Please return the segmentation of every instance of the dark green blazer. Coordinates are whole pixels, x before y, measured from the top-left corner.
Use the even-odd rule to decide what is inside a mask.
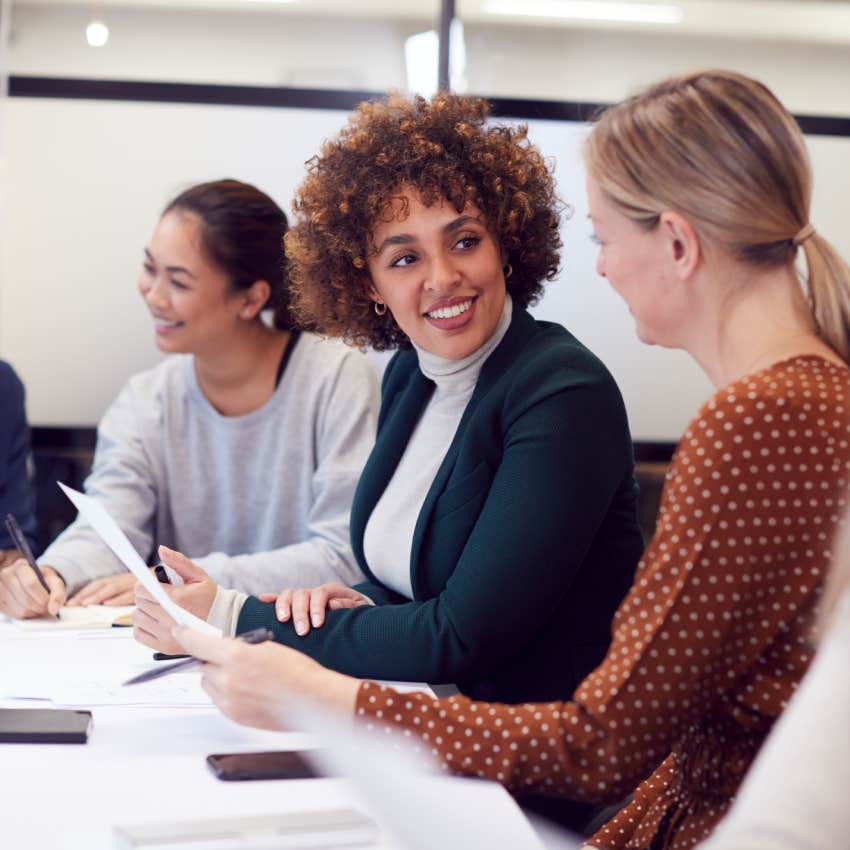
[[[613,613],[630,585],[643,544],[637,523],[632,449],[623,402],[614,381],[601,362],[561,326],[534,320],[526,311],[515,309],[507,334],[485,363],[471,398],[419,514],[411,547],[412,602],[394,593],[375,579],[363,554],[363,537],[368,518],[392,475],[435,385],[421,374],[415,351],[397,352],[385,371],[377,439],[356,491],[351,516],[352,546],[367,580],[357,588],[374,600],[377,606],[329,611],[325,625],[302,638],[275,618],[274,606],[249,597],[239,617],[238,631],[264,625],[273,629],[279,641],[300,649],[331,668],[360,677],[457,684],[461,691],[477,698],[511,702],[566,698],[605,655]]]

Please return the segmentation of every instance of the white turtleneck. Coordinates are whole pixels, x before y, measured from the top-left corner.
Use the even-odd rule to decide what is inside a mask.
[[[510,325],[512,310],[510,295],[506,295],[505,304],[494,333],[472,354],[460,360],[442,358],[415,345],[421,372],[436,384],[435,391],[424,409],[395,471],[370,516],[364,532],[364,555],[371,571],[386,586],[409,599],[413,597],[410,570],[411,546],[416,523],[424,501],[448,449],[474,389],[483,364],[501,341]]]

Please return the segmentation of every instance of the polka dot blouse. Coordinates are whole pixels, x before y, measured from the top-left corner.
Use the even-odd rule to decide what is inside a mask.
[[[598,802],[619,800],[634,790],[634,800],[589,840],[600,848],[690,848],[706,837],[727,808],[756,752],[807,668],[812,651],[807,637],[850,476],[850,371],[814,355],[789,359],[731,384],[711,397],[685,432],[667,474],[655,534],[638,567],[633,586],[614,618],[612,644],[602,664],[581,683],[570,702],[516,705],[477,703],[461,696],[438,700],[422,695],[404,695],[366,681],[358,693],[357,710],[375,734],[394,724],[437,755],[451,771],[497,780],[516,792],[535,792]]]

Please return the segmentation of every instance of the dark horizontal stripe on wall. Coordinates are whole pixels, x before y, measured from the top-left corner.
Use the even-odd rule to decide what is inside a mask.
[[[32,426],[31,431],[31,440],[32,448],[35,453],[82,450],[93,450],[96,442],[96,427],[50,426]]]
[[[594,119],[596,115],[611,104],[586,102],[539,100],[530,100],[514,98],[500,98],[496,97],[487,99],[492,107],[491,111],[494,116],[499,117],[527,120],[552,120],[582,122],[590,121]]]
[[[286,88],[255,86],[108,80],[9,76],[9,95],[17,97],[100,100],[264,107],[351,110],[363,101],[380,97],[381,93],[368,91]]]
[[[646,441],[636,441],[632,444],[636,463],[669,463],[672,457],[676,447],[676,442]]]
[[[161,82],[103,80],[22,76],[9,76],[9,94],[17,97],[102,100],[241,106],[282,107],[311,109],[352,110],[362,101],[382,97],[382,92],[366,91]],[[494,116],[525,120],[587,121],[608,104],[586,102],[541,100],[489,97]],[[811,135],[850,136],[850,117],[797,115],[797,119],[805,133]]]
[[[91,451],[95,448],[97,432],[95,427],[73,426],[31,426],[31,439],[33,451],[39,453],[85,450]],[[635,460],[639,462],[669,462],[675,449],[675,442],[647,441],[634,441]]]

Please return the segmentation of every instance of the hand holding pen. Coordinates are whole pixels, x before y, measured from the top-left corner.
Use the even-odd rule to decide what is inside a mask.
[[[174,638],[184,650],[203,660],[201,686],[221,711],[236,723],[265,729],[285,730],[289,723],[288,708],[292,696],[319,701],[330,708],[337,708],[347,716],[353,716],[361,680],[325,668],[313,659],[299,651],[271,640],[250,647],[243,641],[209,635],[189,628],[173,628]]]
[[[173,672],[184,671],[200,665],[204,663],[201,659],[193,657],[149,670],[131,678],[122,684],[131,685],[151,681]],[[237,635],[237,639],[247,644],[257,644],[273,639],[273,633],[265,627],[261,627]]]
[[[0,571],[0,611],[9,616],[16,618],[22,618],[40,616],[46,613],[58,617],[58,612],[65,599],[65,590],[64,583],[58,573],[49,568],[40,569],[36,563],[28,543],[13,514],[8,514],[5,519],[6,525],[13,540],[23,558]]]

